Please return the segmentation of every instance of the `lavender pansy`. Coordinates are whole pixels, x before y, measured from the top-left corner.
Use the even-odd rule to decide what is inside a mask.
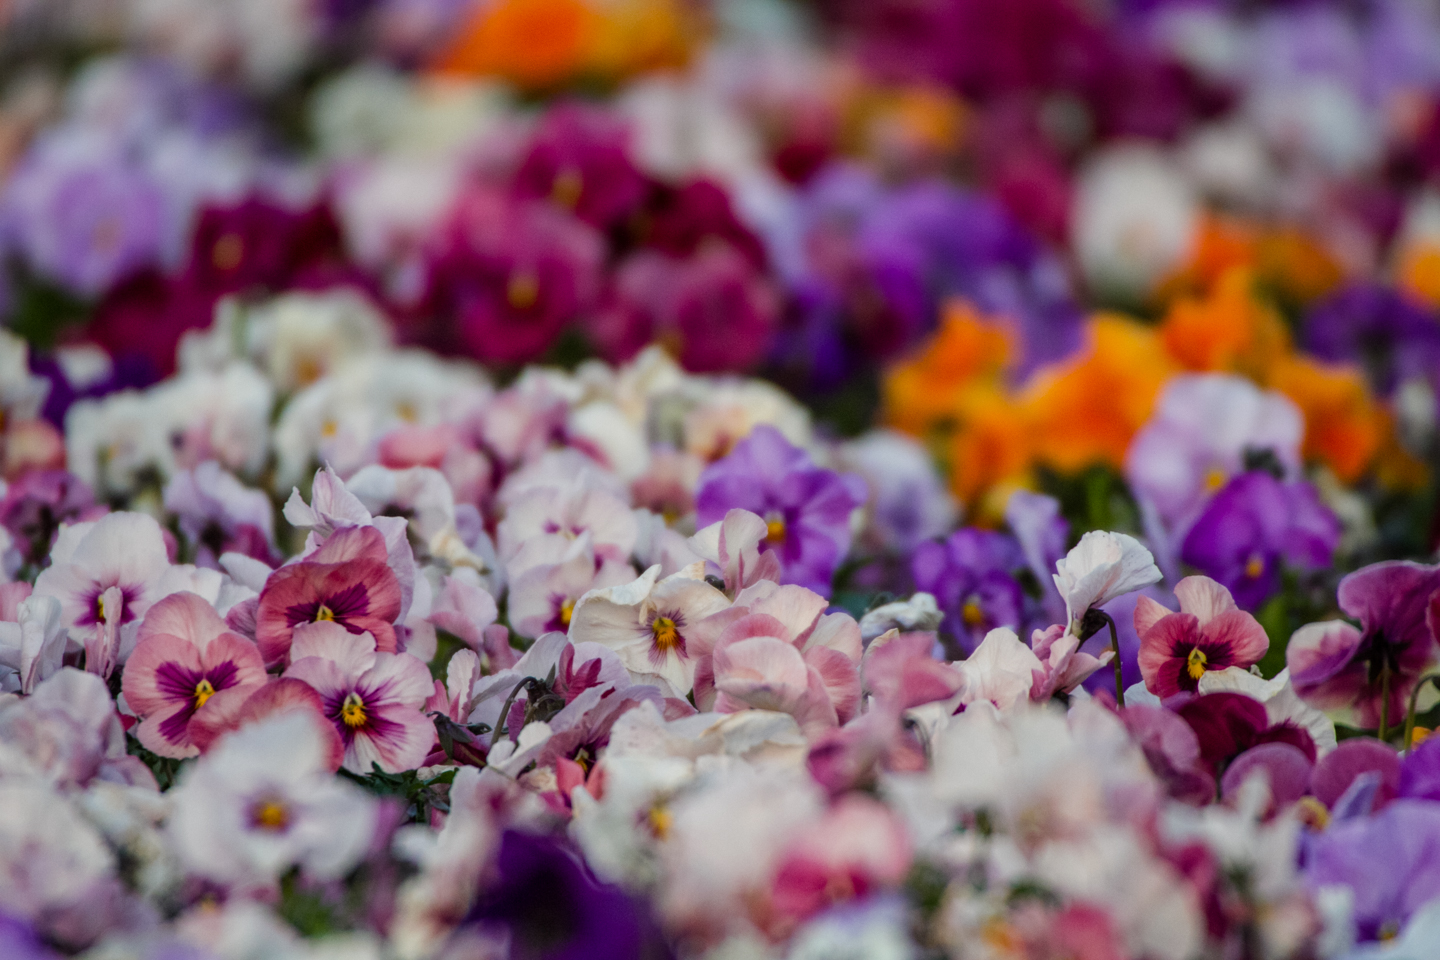
[[[1207,498],[1245,468],[1247,456],[1269,451],[1287,474],[1293,476],[1300,467],[1299,453],[1304,427],[1300,412],[1291,400],[1274,391],[1263,391],[1241,377],[1221,374],[1198,374],[1177,376],[1168,382],[1149,421],[1134,438],[1126,455],[1125,474],[1138,498],[1153,505],[1163,523],[1178,535],[1187,527]]]
[[[851,539],[851,514],[866,502],[865,483],[858,476],[837,473],[816,466],[806,452],[794,446],[774,427],[759,425],[724,458],[710,466],[702,475],[696,496],[697,522],[704,527],[723,519],[729,509],[742,508],[760,516],[767,523],[766,549],[778,552],[786,582],[797,583],[828,596],[833,574],[849,550]]]
[[[1409,799],[1395,801],[1373,817],[1360,817],[1336,824],[1318,836],[1311,847],[1307,873],[1308,882],[1315,887],[1330,884],[1347,886],[1353,893],[1353,917],[1361,940],[1388,939],[1396,935],[1419,909],[1440,895],[1440,805]]]
[[[214,749],[185,770],[173,794],[173,810],[166,828],[184,865],[196,875],[241,891],[271,889],[282,873],[295,865],[317,879],[337,879],[355,865],[370,845],[377,818],[375,802],[356,786],[334,777],[328,765],[328,743],[318,724],[324,723],[307,710],[286,711],[228,735]]]

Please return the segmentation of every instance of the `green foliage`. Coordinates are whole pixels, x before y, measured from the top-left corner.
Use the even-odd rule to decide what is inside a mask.
[[[345,777],[375,795],[397,799],[404,804],[406,817],[409,822],[427,822],[432,809],[448,813],[448,787],[453,781],[456,772],[453,768],[431,778],[423,778],[414,770],[394,774],[385,772],[376,764],[372,764],[372,772],[364,776],[343,769],[339,772]]]
[[[12,310],[7,324],[13,332],[37,348],[47,349],[55,346],[66,329],[86,322],[91,314],[89,306],[57,286],[33,277],[17,277],[14,284]]]
[[[341,914],[340,905],[328,900],[318,890],[303,886],[299,881],[298,870],[292,870],[281,879],[280,898],[276,908],[278,915],[303,936],[310,938],[319,937],[345,930],[347,926]]]
[[[1060,501],[1063,514],[1071,523],[1071,543],[1077,542],[1083,533],[1092,530],[1106,530],[1136,534],[1141,533],[1139,512],[1128,486],[1118,472],[1109,466],[1095,465],[1077,474],[1067,475],[1044,469],[1039,472],[1041,490]]]
[[[162,791],[170,789],[176,782],[181,771],[190,761],[180,759],[161,757],[142,746],[134,736],[130,734],[126,740],[128,754],[139,758],[150,770]]]

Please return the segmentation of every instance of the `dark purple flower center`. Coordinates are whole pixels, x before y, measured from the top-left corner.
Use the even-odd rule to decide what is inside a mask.
[[[329,596],[288,606],[285,611],[287,625],[292,627],[304,623],[330,621],[338,623],[352,633],[363,632],[363,628],[351,622],[369,614],[369,600],[368,591],[363,583],[356,583]]]
[[[160,723],[160,732],[168,741],[177,742],[183,740],[190,718],[216,693],[236,684],[238,677],[238,668],[234,662],[228,660],[202,671],[195,671],[172,661],[161,664],[156,670],[156,684],[168,700],[185,703],[182,708]]]

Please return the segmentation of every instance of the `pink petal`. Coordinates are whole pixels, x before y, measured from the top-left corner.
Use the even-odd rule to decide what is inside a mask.
[[[1257,662],[1264,657],[1269,648],[1269,637],[1251,614],[1237,608],[1217,615],[1208,623],[1202,624],[1201,635],[1205,640],[1226,646],[1230,649],[1236,666],[1247,667]]]
[[[855,663],[843,653],[826,647],[814,647],[804,653],[803,657],[807,665],[819,674],[835,710],[840,723],[845,723],[855,715],[860,699],[860,682]]]
[[[1134,611],[1134,624],[1137,634],[1141,636],[1162,618],[1175,612],[1171,610],[1149,597],[1143,594],[1138,595]]]
[[[1181,579],[1176,585],[1174,590],[1182,611],[1194,615],[1203,627],[1218,616],[1238,608],[1228,588],[1207,577],[1201,576],[1192,576]]]

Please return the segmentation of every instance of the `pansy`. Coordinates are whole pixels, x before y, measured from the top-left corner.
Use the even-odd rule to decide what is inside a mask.
[[[760,516],[768,524],[764,548],[779,553],[785,580],[828,595],[832,574],[849,549],[851,538],[850,515],[868,499],[864,483],[858,476],[836,473],[816,466],[805,451],[792,445],[776,428],[759,425],[726,456],[703,472],[696,495],[697,523],[707,526],[723,519],[730,509],[741,508]]]
[[[240,890],[268,889],[291,867],[298,866],[308,876],[323,880],[341,877],[358,862],[370,845],[378,817],[375,802],[357,787],[333,776],[327,763],[326,741],[319,719],[304,710],[284,712],[227,735],[218,746],[184,771],[172,794],[173,808],[167,826],[181,860],[191,873]]]
[[[383,535],[386,561],[398,582],[400,593],[400,609],[397,621],[406,619],[415,587],[416,565],[408,534],[409,524],[404,516],[373,516],[360,498],[350,491],[334,470],[327,466],[316,473],[313,480],[311,502],[307,505],[294,489],[285,505],[282,515],[295,527],[308,528],[301,560],[311,560],[329,538],[336,533],[355,527],[371,527]],[[395,361],[391,380],[404,381],[410,372],[400,358]],[[438,378],[439,371],[420,371],[414,375]],[[410,401],[401,400],[402,407]]]
[[[355,635],[369,633],[382,653],[396,650],[395,620],[399,617],[401,602],[399,583],[386,561],[385,541],[379,530],[357,525],[336,532],[307,559],[280,568],[270,576],[260,594],[256,614],[256,641],[268,664],[286,661],[296,626],[308,623],[332,621]]]
[[[614,649],[637,682],[657,683],[673,695],[682,696],[692,690],[697,652],[691,649],[697,623],[730,606],[730,599],[703,579],[703,568],[694,565],[657,583],[660,568],[655,565],[631,583],[592,591],[581,598],[573,610],[568,632],[573,643],[592,642]]]
[[[67,634],[62,620],[60,602],[54,598],[30,596],[30,584],[21,582],[0,586],[0,690],[14,690],[27,695],[32,693],[38,684],[53,674],[61,667],[67,644]]]
[[[1433,623],[1427,623],[1427,610],[1440,586],[1440,567],[1405,561],[1390,561],[1370,565],[1343,578],[1336,593],[1341,610],[1360,621],[1360,629],[1340,620],[1305,625],[1294,634],[1287,649],[1287,662],[1295,689],[1306,702],[1326,710],[1353,710],[1360,724],[1369,727],[1402,722],[1413,686],[1437,657]]]
[[[593,551],[598,558],[620,561],[628,560],[636,545],[637,533],[636,521],[623,499],[597,485],[586,485],[581,477],[564,487],[535,485],[507,503],[506,514],[497,529],[499,553],[508,561],[533,539],[542,536],[561,542],[571,541],[588,531]]]
[[[780,581],[781,576],[780,559],[774,551],[760,549],[769,535],[769,526],[763,518],[747,510],[736,508],[726,512],[724,518],[699,530],[688,542],[696,554],[719,569],[727,592],[732,597],[760,580]]]
[[[1248,469],[1247,460],[1268,455],[1289,478],[1295,476],[1300,467],[1300,446],[1304,431],[1303,419],[1295,404],[1278,392],[1260,390],[1243,377],[1221,374],[1200,374],[1176,376],[1166,385],[1151,419],[1133,439],[1126,458],[1126,475],[1138,496],[1153,505],[1165,523],[1181,535],[1209,496],[1220,490],[1234,477]]]
[[[52,565],[40,573],[35,586],[36,596],[52,596],[60,601],[62,620],[70,630],[71,637],[97,653],[86,668],[107,677],[119,659],[119,630],[129,633],[161,594],[160,580],[171,564],[159,524],[146,514],[118,512],[91,523],[76,524],[62,532],[51,553]]]
[[[1184,691],[1195,692],[1205,673],[1233,667],[1247,667],[1259,661],[1269,648],[1269,637],[1252,615],[1238,608],[1228,588],[1204,576],[1194,576],[1182,579],[1174,588],[1182,610],[1174,613],[1144,595],[1137,600],[1134,618],[1140,640],[1139,663],[1147,690],[1163,699]]]
[[[1003,533],[967,527],[956,531],[943,543],[927,542],[919,545],[911,556],[911,572],[917,588],[935,596],[945,616],[945,626],[966,653],[973,651],[990,631],[1000,627],[1018,630],[1023,626],[1025,597],[1019,583],[1011,573],[1022,564],[1021,552],[1015,540]]]
[[[127,704],[143,720],[135,733],[145,747],[160,756],[183,757],[199,753],[188,734],[188,726],[197,711],[214,695],[229,688],[246,689],[260,686],[267,681],[263,660],[255,643],[230,631],[211,605],[194,593],[182,592],[166,597],[150,608],[140,629],[139,639],[123,673],[122,687]]]
[[[297,627],[286,677],[305,681],[321,695],[326,714],[338,732],[345,747],[344,768],[365,775],[375,763],[388,773],[417,768],[427,755],[436,737],[434,725],[422,711],[434,688],[425,664],[409,654],[378,652],[373,638],[367,633],[353,635],[336,623],[317,622]]]
[[[1313,486],[1304,480],[1281,482],[1265,471],[1251,471],[1235,477],[1213,497],[1191,527],[1181,546],[1180,558],[1226,586],[1243,608],[1258,609],[1280,586],[1282,565],[1300,569],[1319,569],[1328,566],[1341,534],[1339,519],[1320,500]]]
[[[1071,631],[1083,636],[1081,623],[1088,611],[1100,607],[1119,596],[1138,590],[1161,579],[1161,574],[1151,554],[1140,542],[1125,534],[1106,531],[1093,530],[1084,534],[1078,544],[1063,558],[1057,562],[1053,580],[1065,603],[1067,623]]]
[[[1311,885],[1340,884],[1353,892],[1353,914],[1358,934],[1365,940],[1393,938],[1420,908],[1440,895],[1440,805],[1409,799],[1395,801],[1374,817],[1359,817],[1337,824],[1320,834],[1311,848],[1307,874]]]
[[[731,608],[701,624],[694,641],[699,656],[695,678],[696,704],[726,712],[752,707],[790,713],[809,734],[851,720],[858,710],[861,690],[858,668],[861,657],[860,627],[847,613],[825,614],[825,599],[803,587],[762,581],[739,594]]]
[[[273,563],[276,559],[274,554],[273,510],[269,497],[262,491],[246,487],[214,461],[205,461],[193,469],[177,473],[164,488],[165,509],[179,517],[180,528],[194,552],[194,562],[202,566],[217,567],[220,554],[233,551]]]
[[[551,631],[567,632],[576,605],[582,596],[592,590],[618,586],[634,579],[634,570],[629,564],[611,559],[597,560],[590,546],[590,536],[587,530],[573,540],[546,537],[530,540],[513,561],[507,611],[512,625],[521,636],[536,637]]]

